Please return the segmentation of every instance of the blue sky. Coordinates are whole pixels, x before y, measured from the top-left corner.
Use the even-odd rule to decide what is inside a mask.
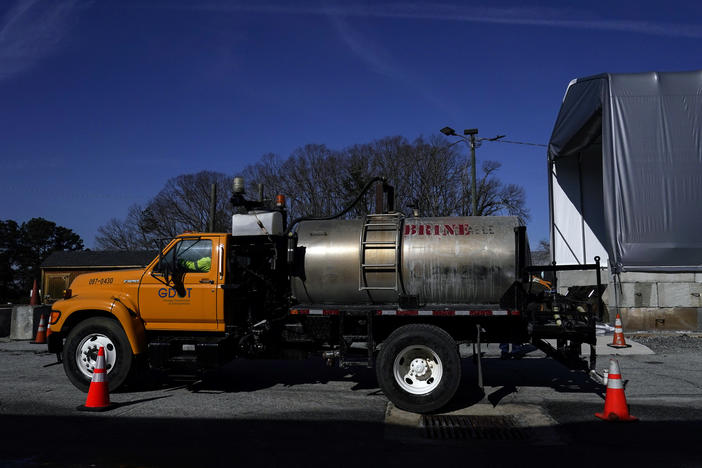
[[[207,169],[233,174],[269,151],[285,156],[306,143],[321,143],[336,149],[386,136],[429,137],[447,124],[458,130],[477,126],[482,137],[505,133],[509,140],[547,143],[568,81],[597,73],[692,70],[702,68],[698,57],[702,44],[702,2],[513,2],[359,2],[91,1],[0,0],[0,218],[22,221],[39,215],[77,231],[91,248],[98,228],[113,217],[123,218],[131,204],[147,202],[173,176]],[[501,179],[524,185],[532,218],[528,227],[532,243],[548,236],[548,208],[545,148],[486,142],[478,151],[477,158],[501,161]]]

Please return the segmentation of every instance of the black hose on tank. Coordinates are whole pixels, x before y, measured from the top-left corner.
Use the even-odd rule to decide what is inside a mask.
[[[386,184],[387,180],[385,177],[377,176],[370,180],[363,188],[359,194],[350,205],[340,212],[330,216],[322,217],[303,216],[293,220],[288,227],[285,233],[286,237],[290,233],[296,224],[302,221],[313,221],[330,220],[338,218],[349,212],[352,208],[358,204],[361,199],[368,191],[373,184],[380,181]]]

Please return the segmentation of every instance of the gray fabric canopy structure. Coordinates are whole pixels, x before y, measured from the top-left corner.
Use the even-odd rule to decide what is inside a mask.
[[[574,80],[569,84],[548,145],[551,236],[552,249],[556,263],[590,263],[594,255],[608,257],[613,272],[628,271],[702,271],[702,71],[688,72],[621,74],[605,74]]]

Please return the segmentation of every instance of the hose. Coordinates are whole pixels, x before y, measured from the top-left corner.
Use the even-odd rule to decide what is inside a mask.
[[[359,194],[352,203],[340,212],[330,216],[322,217],[317,217],[307,216],[299,217],[293,220],[288,227],[285,233],[286,237],[291,232],[293,227],[298,223],[302,221],[313,221],[330,220],[338,218],[349,212],[361,199],[375,182],[381,181],[385,184],[387,179],[385,177],[377,176],[370,180],[363,188]]]

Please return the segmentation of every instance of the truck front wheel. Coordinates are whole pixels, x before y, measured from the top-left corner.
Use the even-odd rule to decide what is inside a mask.
[[[451,336],[439,327],[422,324],[404,326],[396,330],[384,341],[377,359],[376,372],[379,385],[385,394],[398,408],[412,412],[425,413],[435,411],[446,405],[454,396],[459,386],[461,378],[460,358],[457,345]]]
[[[112,391],[120,387],[128,378],[134,359],[127,337],[119,323],[115,320],[103,317],[96,317],[82,321],[69,332],[63,351],[63,363],[65,372],[69,379],[76,387],[84,392],[88,391],[96,361],[99,348],[105,347],[105,361],[109,390]]]

